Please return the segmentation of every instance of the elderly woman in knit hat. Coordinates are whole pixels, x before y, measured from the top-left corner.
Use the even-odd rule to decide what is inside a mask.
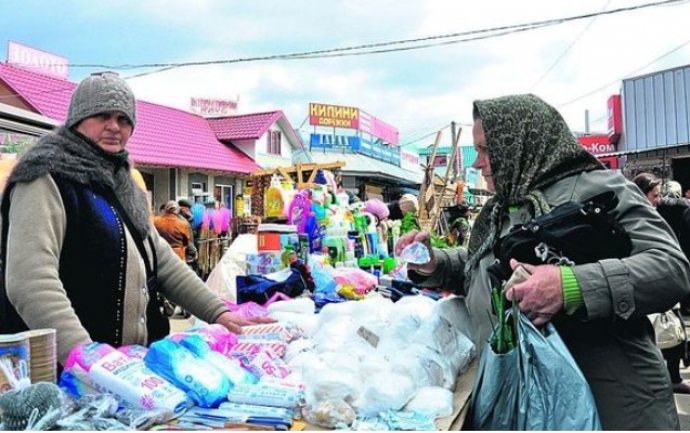
[[[473,140],[478,154],[474,167],[481,172],[494,196],[484,205],[473,226],[468,247],[442,250],[429,247],[429,232],[412,232],[401,237],[395,248],[397,254],[413,242],[423,242],[430,250],[430,262],[419,265],[408,264],[410,279],[421,287],[453,288],[464,297],[475,328],[474,342],[481,350],[488,340],[496,319],[491,300],[491,284],[487,270],[495,261],[494,246],[513,227],[550,212],[555,207],[571,201],[580,202],[604,193],[613,193],[618,200],[610,214],[627,232],[632,244],[631,254],[624,258],[609,258],[595,262],[556,266],[551,264],[535,265],[510,260],[511,269],[522,271],[504,293],[537,328],[552,321],[591,388],[603,428],[619,430],[679,430],[679,422],[670,381],[647,314],[667,311],[690,292],[690,267],[671,230],[634,184],[615,171],[607,170],[579,144],[556,109],[534,95],[514,95],[474,102]],[[475,423],[486,421],[470,416]]]
[[[135,184],[130,173],[131,166],[126,147],[137,123],[135,97],[126,82],[113,73],[101,73],[86,77],[73,92],[64,126],[42,137],[18,162],[10,176],[2,198],[2,241],[0,253],[4,269],[3,289],[0,293],[0,333],[13,333],[29,329],[56,328],[58,362],[63,365],[71,350],[80,344],[95,341],[115,346],[135,344],[146,345],[169,334],[169,320],[161,314],[159,293],[206,322],[222,324],[232,331],[241,332],[240,325],[251,323],[230,312],[226,306],[173,251],[151,224],[145,192]]]

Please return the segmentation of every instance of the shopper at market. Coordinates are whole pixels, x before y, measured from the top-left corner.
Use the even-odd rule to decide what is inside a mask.
[[[481,348],[488,339],[496,319],[492,312],[487,267],[494,262],[493,249],[498,239],[514,225],[548,212],[556,206],[569,201],[580,201],[607,191],[615,192],[618,203],[612,214],[631,237],[632,255],[623,259],[607,259],[594,263],[565,266],[521,264],[532,275],[506,293],[506,299],[518,303],[520,310],[538,327],[552,320],[591,387],[604,429],[621,430],[678,430],[679,423],[670,382],[647,314],[666,311],[690,292],[689,265],[668,227],[634,184],[616,172],[607,170],[577,142],[557,110],[533,95],[518,95],[474,102],[473,136],[478,155],[474,167],[480,170],[494,196],[485,204],[473,227],[468,249],[440,250],[429,247],[429,232],[412,232],[402,237],[396,246],[396,253],[414,241],[424,242],[431,251],[431,261],[422,265],[408,264],[410,278],[419,285],[426,287],[455,288],[464,296],[476,329],[475,342]],[[511,268],[516,269],[520,264],[511,259]]]
[[[192,248],[196,252],[195,248],[192,241],[190,228],[188,222],[179,214],[180,208],[176,201],[172,200],[165,204],[162,215],[154,218],[154,225],[160,236],[167,241],[173,250],[182,260],[186,261],[186,252],[188,248]]]
[[[640,173],[632,180],[657,209],[659,213],[669,225],[680,242],[681,249],[687,257],[690,252],[687,248],[690,236],[690,202],[686,199],[680,197],[681,192],[680,185],[676,182],[670,181],[665,184],[663,190],[667,193],[659,199],[659,194],[661,190],[661,181],[650,173]],[[675,393],[690,394],[690,381],[684,380],[680,373],[680,363],[685,354],[686,344],[681,343],[676,346],[660,350],[665,360],[670,379]],[[683,303],[687,306],[689,299],[685,298]]]
[[[126,145],[136,126],[135,97],[126,82],[111,72],[89,76],[83,80],[73,93],[64,126],[41,138],[19,161],[10,176],[2,198],[2,261],[4,265],[3,291],[0,295],[0,333],[12,333],[28,329],[53,328],[57,329],[58,361],[63,365],[70,351],[79,344],[92,341],[115,345],[148,344],[169,334],[169,322],[161,315],[159,293],[206,322],[222,324],[234,332],[241,332],[240,326],[265,319],[245,320],[230,312],[223,302],[177,257],[151,224],[145,194],[132,180]]]
[[[407,212],[418,213],[418,201],[417,197],[412,194],[406,193],[396,200],[386,203],[389,211],[388,219],[393,220],[402,220]]]
[[[178,204],[180,209],[178,216],[185,221],[186,221],[189,227],[191,237],[190,244],[186,250],[185,259],[188,265],[196,272],[198,271],[198,234],[195,226],[191,203],[185,199],[179,199]]]
[[[192,204],[186,199],[179,199],[178,204],[180,209],[179,216],[185,220],[189,225],[191,233],[193,239],[197,239],[197,234],[195,229],[194,218],[192,211]]]

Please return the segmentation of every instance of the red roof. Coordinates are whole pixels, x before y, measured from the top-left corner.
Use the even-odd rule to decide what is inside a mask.
[[[183,168],[192,168],[249,174],[261,168],[252,159],[233,146],[221,143],[209,124],[208,120],[197,115],[173,108],[138,100],[137,105],[137,125],[127,147],[133,161],[138,164]],[[0,80],[4,82],[39,113],[61,122],[65,120],[72,92],[77,85],[69,81],[40,74],[4,63],[0,63]]]
[[[220,118],[208,119],[209,123],[219,140],[226,140],[230,141],[237,140],[254,140],[258,139],[279,119],[285,115],[281,110],[267,112],[247,114]]]

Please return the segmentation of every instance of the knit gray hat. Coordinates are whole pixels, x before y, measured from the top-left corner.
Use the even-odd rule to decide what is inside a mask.
[[[73,92],[65,125],[70,128],[87,118],[103,112],[120,111],[124,113],[134,126],[136,122],[136,106],[134,94],[126,82],[113,72],[106,72],[102,73],[95,73],[83,80]]]

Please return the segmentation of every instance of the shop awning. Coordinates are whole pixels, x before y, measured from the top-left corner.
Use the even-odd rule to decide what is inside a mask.
[[[330,152],[312,151],[311,154],[315,163],[323,163],[339,161],[347,163],[340,171],[344,174],[352,174],[358,176],[372,176],[380,178],[401,181],[409,185],[411,184],[418,185],[422,182],[424,175],[421,168],[417,172],[404,169],[398,166],[363,155],[349,152]]]

